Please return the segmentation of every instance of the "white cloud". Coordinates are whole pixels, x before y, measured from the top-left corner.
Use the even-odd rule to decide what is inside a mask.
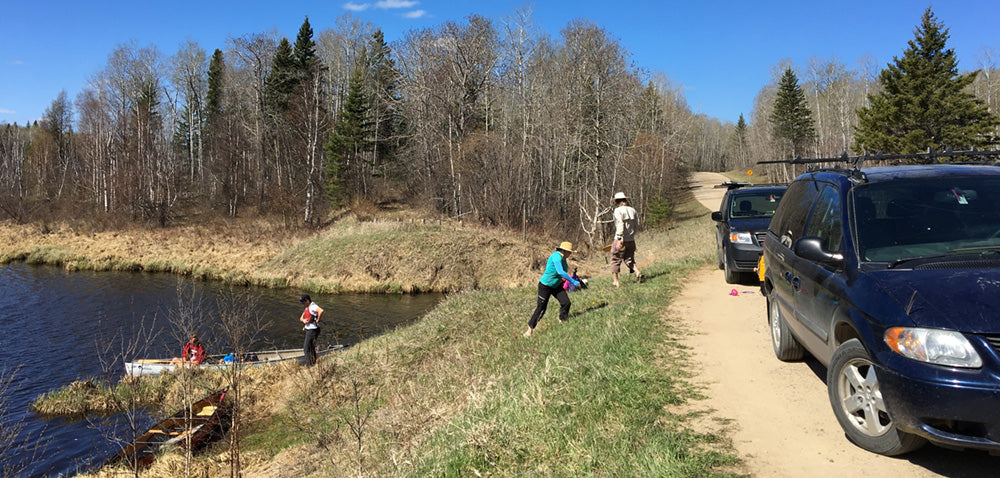
[[[343,5],[343,8],[347,10],[358,12],[366,10],[371,6],[367,3],[361,4],[357,4],[349,2]]]
[[[359,3],[349,2],[342,5],[344,9],[355,12],[361,12],[373,8],[381,10],[397,9],[412,8],[421,2],[414,0],[379,0],[374,3]],[[413,10],[401,15],[405,18],[412,19],[423,18],[428,14],[425,10]]]
[[[14,65],[19,65],[23,64],[23,61],[19,60],[15,60],[10,63]]]
[[[376,4],[377,7],[383,9],[408,8],[416,5],[420,2],[411,0],[379,0]]]
[[[9,110],[4,108],[0,108],[0,114],[15,114],[18,112],[11,110]]]

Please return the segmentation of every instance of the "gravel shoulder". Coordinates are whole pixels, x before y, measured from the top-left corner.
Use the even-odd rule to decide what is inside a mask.
[[[1000,458],[976,451],[957,452],[930,445],[902,457],[890,458],[866,452],[848,441],[836,420],[827,397],[825,382],[826,367],[811,359],[796,363],[785,363],[776,359],[771,347],[766,318],[766,301],[755,284],[741,285],[725,284],[722,271],[709,266],[692,274],[668,315],[689,331],[683,344],[690,348],[695,368],[695,380],[708,398],[697,405],[714,411],[710,426],[718,427],[732,440],[732,446],[744,460],[743,467],[736,471],[758,477],[882,477],[886,476],[931,477],[939,476],[960,477],[999,476]],[[711,187],[726,179],[716,173],[696,173],[692,178],[696,198],[712,211],[717,210],[724,190]],[[729,295],[734,288],[738,295]]]

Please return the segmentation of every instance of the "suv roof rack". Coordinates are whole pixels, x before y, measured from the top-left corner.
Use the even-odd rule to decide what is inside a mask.
[[[740,188],[745,187],[766,187],[787,186],[787,183],[754,183],[744,182],[728,181],[717,185],[713,188],[726,188],[727,190],[731,190]]]
[[[935,163],[941,163],[940,158],[1000,156],[1000,150],[979,150],[975,148],[964,151],[953,151],[951,147],[939,152],[930,147],[926,153],[902,154],[884,154],[880,152],[873,154],[867,152],[863,155],[849,156],[845,150],[839,157],[829,158],[803,158],[799,155],[793,160],[782,160],[760,161],[756,164],[804,164],[827,163],[847,163],[855,170],[860,169],[863,162],[873,160],[921,159],[929,160]]]
[[[725,188],[728,190],[736,189],[750,185],[750,183],[746,182],[728,181],[717,185],[713,188]]]

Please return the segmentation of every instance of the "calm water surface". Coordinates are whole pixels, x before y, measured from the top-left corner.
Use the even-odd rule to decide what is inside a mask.
[[[123,352],[119,344],[111,352],[99,351],[99,344],[116,343],[134,344],[147,357],[178,356],[181,346],[174,324],[181,311],[195,307],[199,331],[209,353],[224,353],[226,346],[216,320],[218,305],[234,295],[228,286],[185,279],[163,274],[65,272],[59,268],[13,264],[0,267],[0,370],[15,376],[0,402],[0,428],[19,423],[24,427],[13,451],[0,456],[0,464],[30,463],[25,476],[69,476],[95,458],[101,461],[117,450],[86,420],[49,419],[30,412],[29,405],[38,395],[64,386],[78,379],[106,376],[101,363]],[[442,298],[440,294],[408,295],[340,295],[328,296],[312,294],[313,300],[325,309],[319,344],[336,343],[350,344],[419,318]],[[254,311],[260,315],[263,325],[253,349],[301,347],[304,336],[297,318],[303,309],[297,301],[300,291],[238,288],[241,292],[249,291]]]

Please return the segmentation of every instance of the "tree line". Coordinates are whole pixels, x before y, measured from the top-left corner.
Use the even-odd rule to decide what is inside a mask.
[[[632,196],[645,222],[667,217],[686,170],[737,170],[755,167],[756,161],[804,156],[833,157],[844,151],[911,152],[928,148],[985,146],[995,139],[999,88],[992,52],[983,49],[978,70],[959,74],[954,52],[947,48],[948,31],[928,8],[906,50],[880,71],[872,57],[863,57],[853,70],[837,58],[814,58],[803,68],[782,60],[773,70],[774,81],[760,89],[748,118],[733,124],[692,112],[678,86],[664,75],[634,66],[629,52],[603,29],[585,20],[570,21],[555,38],[540,31],[527,8],[499,20],[476,15],[409,33],[390,45],[376,26],[346,15],[316,35],[307,17],[293,42],[273,31],[231,37],[211,53],[189,40],[172,55],[129,43],[117,47],[74,100],[61,91],[36,125],[0,125],[0,182],[0,214],[21,221],[87,217],[91,221],[148,221],[166,226],[184,216],[209,211],[228,216],[273,215],[291,226],[317,226],[343,206],[402,202],[473,222],[562,234],[594,243],[607,233],[611,195],[622,190]],[[956,117],[979,128],[965,136],[939,137],[924,126]],[[933,97],[951,98],[917,118],[889,114]],[[772,181],[788,181],[797,171],[776,165],[767,173]]]
[[[792,64],[785,60],[774,69],[775,80],[757,94],[749,126],[741,117],[732,134],[741,154],[734,163],[748,168],[761,159],[790,159],[796,156],[823,158],[838,157],[842,152],[865,153],[908,154],[947,149],[995,148],[1000,141],[997,96],[1000,90],[996,80],[997,70],[991,50],[984,48],[979,56],[979,70],[960,73],[955,51],[946,45],[950,35],[948,28],[927,7],[902,53],[880,70],[876,69],[874,60],[867,56],[860,59],[853,70],[837,59],[813,58],[804,69],[799,69],[804,81],[800,81]],[[765,167],[776,181],[789,181],[800,171],[785,165]]]
[[[72,217],[153,222],[164,226],[199,210],[226,215],[272,215],[291,225],[319,226],[337,208],[359,203],[406,202],[471,222],[565,233],[578,240],[599,237],[610,218],[611,195],[626,190],[641,209],[669,210],[672,192],[682,182],[682,166],[718,154],[717,145],[703,136],[723,129],[717,120],[692,113],[676,85],[662,74],[646,72],[632,63],[630,53],[603,29],[582,19],[569,22],[555,38],[540,32],[527,8],[499,21],[474,14],[462,21],[410,32],[390,45],[376,26],[345,15],[332,27],[315,34],[307,17],[293,41],[271,31],[234,37],[211,53],[190,40],[168,57],[152,46],[119,45],[73,101],[62,91],[36,125],[0,125],[0,181],[11,186],[0,193],[0,213],[19,221]]]

